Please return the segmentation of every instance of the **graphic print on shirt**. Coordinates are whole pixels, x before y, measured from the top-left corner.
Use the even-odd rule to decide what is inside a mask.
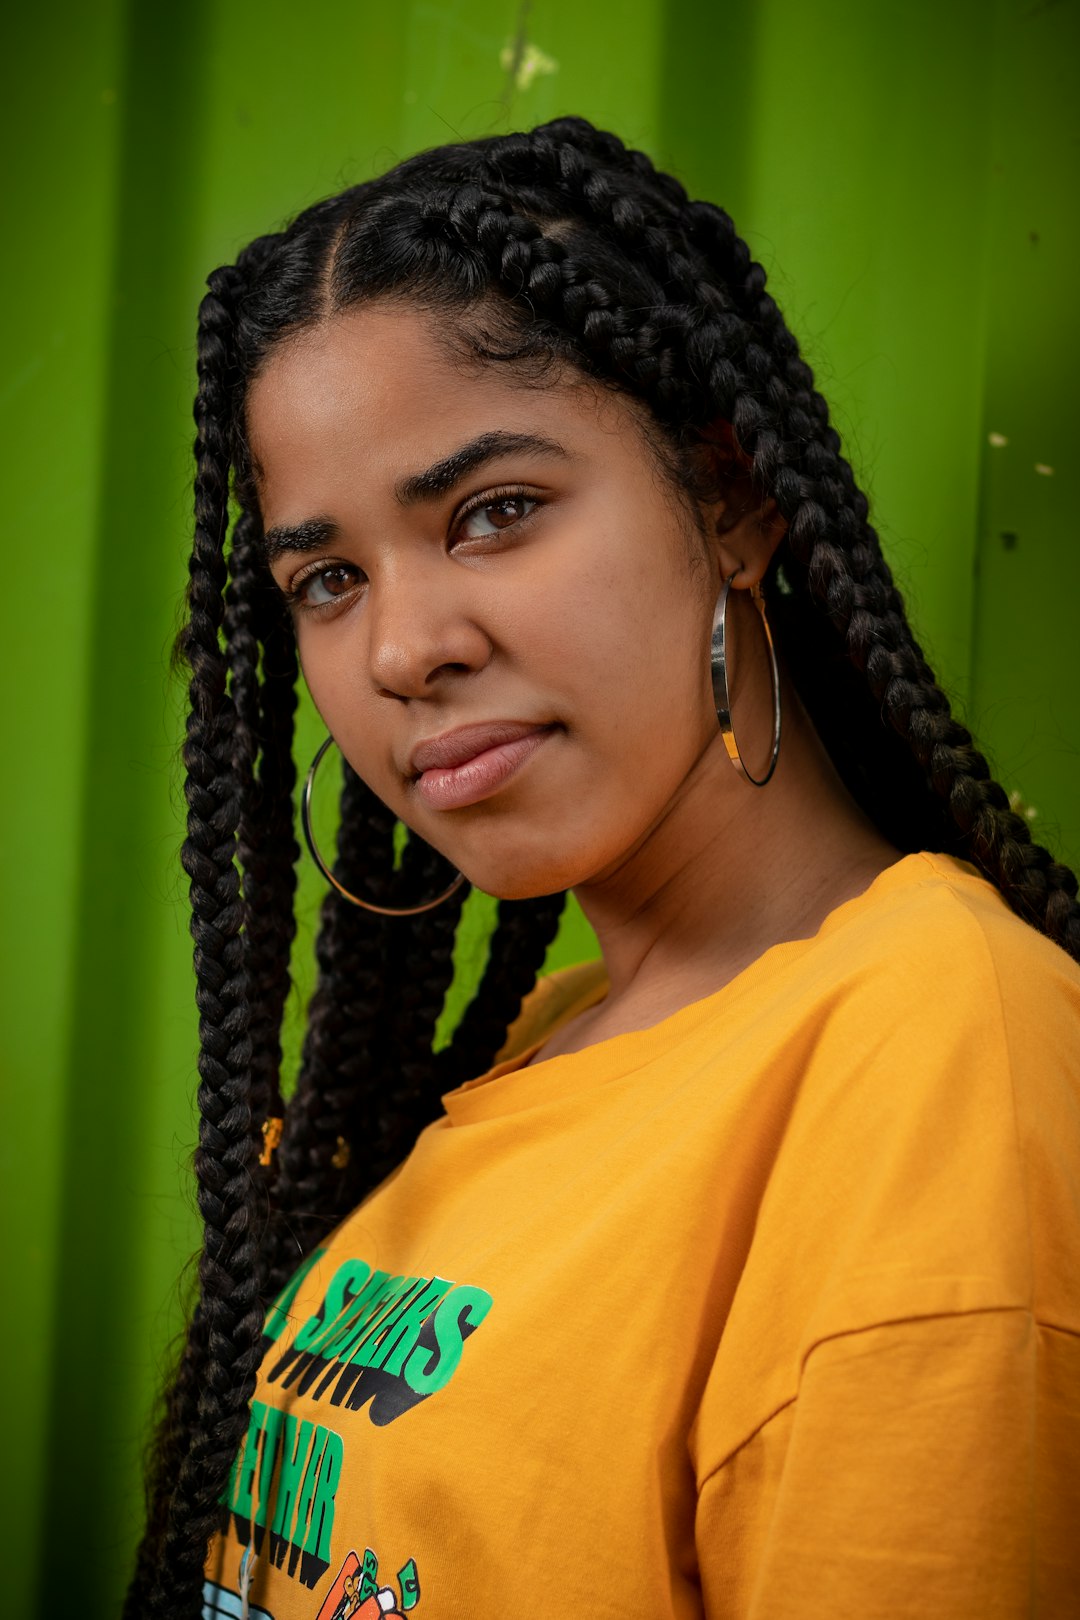
[[[419,1601],[421,1594],[415,1560],[409,1559],[396,1576],[400,1597],[392,1584],[380,1584],[378,1558],[369,1547],[361,1560],[353,1550],[349,1552],[314,1620],[403,1620]],[[269,1611],[250,1602],[245,1612],[243,1599],[249,1591],[258,1560],[249,1546],[241,1557],[239,1573],[239,1591],[234,1591],[208,1580],[203,1587],[203,1620],[274,1620]]]
[[[242,1595],[208,1580],[204,1582],[202,1620],[245,1620]],[[246,1620],[275,1620],[269,1611],[251,1603],[246,1612]]]
[[[231,1530],[242,1549],[241,1590],[250,1585],[256,1567],[262,1560],[311,1591],[341,1555],[333,1546],[334,1520],[346,1449],[337,1416],[333,1426],[289,1409],[296,1394],[327,1405],[328,1416],[367,1408],[371,1422],[382,1427],[447,1386],[461,1360],[465,1341],[484,1320],[493,1302],[486,1290],[440,1277],[392,1276],[352,1257],[334,1271],[317,1311],[298,1325],[291,1311],[304,1279],[324,1253],[317,1249],[294,1275],[269,1312],[264,1327],[264,1359],[260,1395],[251,1402],[248,1430],[222,1497],[223,1530]],[[351,1552],[333,1584],[337,1595],[327,1620],[343,1605],[339,1620],[407,1612],[419,1599],[414,1561],[399,1571],[400,1601],[388,1586],[375,1587],[375,1556],[369,1549],[362,1564]],[[240,1599],[223,1587],[207,1583],[207,1614],[233,1614]],[[285,1332],[290,1325],[297,1330],[290,1344]]]
[[[346,1558],[332,1587],[313,1620],[382,1620],[385,1616],[393,1620],[400,1620],[419,1603],[421,1594],[415,1561],[411,1558],[397,1574],[397,1585],[400,1590],[400,1598],[392,1585],[379,1583],[378,1560],[374,1552],[368,1547],[361,1560],[352,1550]]]
[[[267,1380],[286,1390],[354,1412],[369,1404],[370,1422],[383,1427],[448,1385],[462,1357],[465,1342],[482,1323],[493,1305],[491,1295],[481,1288],[440,1277],[393,1276],[354,1257],[343,1262],[334,1273],[318,1311],[302,1324],[288,1348],[268,1369]],[[268,1318],[265,1334],[275,1343],[287,1323],[287,1311],[299,1285],[294,1279]]]
[[[242,1579],[249,1581],[256,1562],[264,1558],[310,1590],[328,1570],[333,1559],[332,1539],[337,1493],[344,1457],[343,1441],[336,1431],[300,1418],[255,1399],[251,1404],[248,1432],[231,1475],[224,1501],[226,1515],[249,1562],[241,1568]]]
[[[242,1620],[273,1620],[273,1616],[266,1610],[250,1602],[250,1591],[256,1560],[252,1547],[247,1547],[241,1556],[239,1568],[239,1591],[234,1591],[208,1580],[204,1582],[202,1620]]]

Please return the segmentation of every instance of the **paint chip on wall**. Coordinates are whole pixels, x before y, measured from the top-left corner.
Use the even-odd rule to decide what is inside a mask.
[[[1048,464],[1036,463],[1034,469],[1037,474],[1042,476],[1049,477],[1054,475],[1054,468]]]
[[[1019,815],[1029,823],[1036,819],[1039,813],[1036,807],[1027,802],[1019,790],[1013,788],[1008,795],[1009,806],[1013,813]]]
[[[515,88],[520,91],[526,91],[537,76],[558,72],[559,63],[534,44],[528,43],[518,47],[509,42],[500,52],[500,65],[505,72],[513,74]]]
[[[991,446],[995,448],[1001,448],[1006,446],[1009,442],[1007,436],[999,432],[991,431],[988,435],[988,441]]]

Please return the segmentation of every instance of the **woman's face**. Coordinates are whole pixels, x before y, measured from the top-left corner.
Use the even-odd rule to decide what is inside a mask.
[[[546,893],[607,877],[645,843],[718,733],[707,668],[719,568],[687,505],[665,481],[630,403],[576,380],[526,387],[504,364],[465,370],[440,346],[430,317],[382,304],[348,313],[279,347],[250,390],[248,427],[273,576],[291,600],[302,669],[316,706],[349,763],[389,807],[484,890],[509,899]]]

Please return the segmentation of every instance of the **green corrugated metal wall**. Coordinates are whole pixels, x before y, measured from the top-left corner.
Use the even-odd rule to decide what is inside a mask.
[[[138,1520],[137,1458],[146,1406],[177,1314],[175,1276],[194,1243],[194,1222],[178,1191],[191,1147],[194,1031],[175,763],[179,706],[166,669],[186,558],[194,313],[205,271],[299,207],[422,146],[579,111],[641,145],[731,212],[761,258],[829,397],[931,655],[996,756],[1001,777],[1039,810],[1039,831],[1080,858],[1079,662],[1072,645],[1080,566],[1069,487],[1078,435],[1075,286],[1078,20],[1075,0],[912,0],[869,7],[854,0],[495,1],[191,0],[183,7],[60,0],[9,21],[5,70],[5,334],[0,436],[6,456],[3,639],[9,678],[3,819],[5,1127],[0,1172],[6,1209],[4,1612],[41,1615],[74,1601],[83,1616],[114,1614]]]

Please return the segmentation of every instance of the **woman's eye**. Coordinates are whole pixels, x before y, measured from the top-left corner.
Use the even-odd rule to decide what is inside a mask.
[[[358,584],[359,571],[348,565],[338,564],[324,568],[301,579],[292,594],[294,599],[309,607],[325,606],[347,595]]]
[[[484,502],[465,514],[458,527],[458,536],[466,539],[481,538],[504,531],[523,519],[538,505],[537,501],[523,495],[505,495]]]

